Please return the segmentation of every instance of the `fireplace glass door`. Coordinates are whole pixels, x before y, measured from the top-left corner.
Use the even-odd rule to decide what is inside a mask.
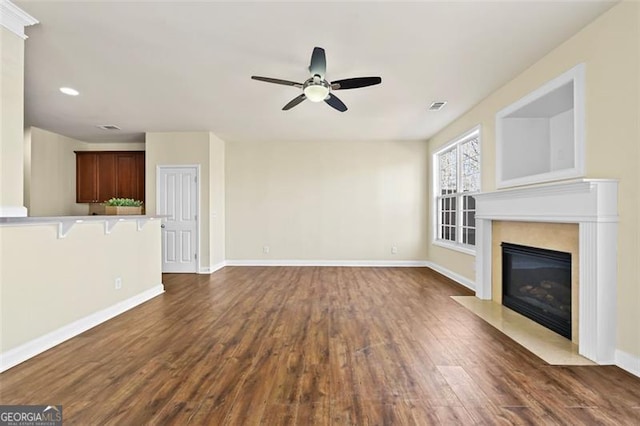
[[[571,340],[571,254],[562,252],[518,245],[507,243],[502,243],[503,285],[503,305],[512,309]]]

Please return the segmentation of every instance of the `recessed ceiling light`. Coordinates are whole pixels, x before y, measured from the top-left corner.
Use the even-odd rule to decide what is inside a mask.
[[[72,88],[66,87],[61,87],[59,90],[63,93],[70,96],[75,96],[79,95],[79,92],[76,90]]]
[[[432,102],[432,103],[428,109],[430,111],[438,111],[444,107],[447,103],[447,101],[434,101],[436,102]]]

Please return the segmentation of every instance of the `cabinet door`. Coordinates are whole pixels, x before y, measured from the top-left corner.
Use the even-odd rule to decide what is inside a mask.
[[[76,203],[88,203],[95,202],[98,198],[97,189],[98,185],[97,180],[97,156],[93,153],[76,152]]]
[[[136,169],[137,177],[136,175],[137,189],[137,195],[136,199],[143,201],[145,200],[145,152],[138,152],[136,155],[136,161],[137,165]]]
[[[116,155],[116,167],[117,171],[116,188],[116,193],[119,198],[130,198],[137,199],[138,195],[137,185],[136,156],[134,153],[128,154],[129,153]]]
[[[117,174],[116,155],[110,153],[102,152],[97,155],[97,165],[98,163],[97,172],[97,195],[96,202],[104,202],[112,198],[117,196],[116,180]]]

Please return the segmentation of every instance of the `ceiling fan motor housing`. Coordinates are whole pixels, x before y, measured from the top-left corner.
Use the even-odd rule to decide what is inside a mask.
[[[303,87],[303,92],[308,100],[315,102],[320,102],[325,100],[329,96],[330,88],[330,84],[319,76],[315,75],[304,82]]]

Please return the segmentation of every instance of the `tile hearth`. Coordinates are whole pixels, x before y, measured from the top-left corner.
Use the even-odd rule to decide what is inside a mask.
[[[527,318],[491,300],[482,300],[474,296],[450,296],[457,302],[531,352],[551,365],[591,366],[596,364],[590,360],[578,354],[578,346],[565,338]]]

